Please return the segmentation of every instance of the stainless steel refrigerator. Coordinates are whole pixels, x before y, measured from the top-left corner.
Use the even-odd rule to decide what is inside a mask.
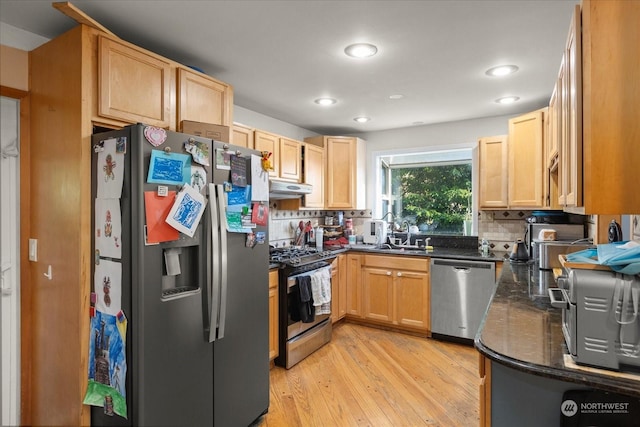
[[[225,226],[224,184],[231,181],[230,170],[216,167],[216,149],[235,154],[246,161],[247,179],[251,182],[250,157],[258,152],[198,137],[166,131],[166,140],[156,147],[159,139],[155,134],[145,135],[145,125],[137,124],[122,129],[93,134],[92,143],[92,192],[96,198],[98,176],[102,179],[105,166],[97,163],[101,142],[113,138],[125,141],[124,157],[114,166],[124,171],[121,199],[120,197],[122,258],[110,260],[122,263],[122,309],[127,318],[126,341],[127,374],[125,379],[127,418],[105,415],[102,407],[92,407],[92,425],[179,426],[247,426],[268,411],[269,402],[268,319],[268,239],[266,226],[254,228],[266,237],[263,244],[247,245],[247,234],[228,232]],[[145,192],[157,192],[160,184],[147,182],[152,149],[169,153],[185,153],[185,142],[190,139],[209,146],[209,165],[204,167],[209,185],[205,189],[207,205],[192,238],[181,232],[177,240],[148,245],[145,210]],[[181,185],[167,185],[170,191],[179,191]],[[109,259],[94,253],[96,260]]]

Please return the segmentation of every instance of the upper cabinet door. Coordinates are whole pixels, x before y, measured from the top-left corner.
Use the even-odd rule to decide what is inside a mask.
[[[301,143],[297,141],[280,137],[280,150],[279,154],[280,158],[279,173],[280,178],[297,182],[300,182],[302,174],[301,171]]]
[[[572,19],[566,46],[565,77],[567,86],[566,97],[567,118],[566,137],[563,147],[563,192],[566,206],[573,207],[582,206],[582,164],[583,160],[582,151],[583,144],[582,131],[582,67],[581,16],[580,5],[576,5]]]
[[[518,208],[533,207],[543,207],[543,124],[543,111],[539,110],[509,120],[509,206]]]
[[[554,87],[549,103],[548,112],[547,130],[546,147],[547,167],[550,167],[556,163],[558,159],[559,127],[561,123],[558,118],[560,109],[559,94],[561,89],[559,80]]]
[[[104,117],[120,120],[126,123],[135,123],[139,122],[159,127],[169,128],[171,124],[170,117],[171,65],[169,61],[134,48],[121,42],[101,36],[98,39],[99,50],[98,101],[98,115]]]
[[[255,150],[268,152],[272,154],[270,158],[273,170],[269,170],[269,178],[279,178],[279,161],[280,155],[279,151],[280,145],[278,136],[262,131],[256,130],[254,134],[254,144]]]
[[[506,135],[499,136],[487,137],[480,138],[479,143],[479,183],[480,197],[479,206],[481,209],[486,208],[508,208],[508,139]]]
[[[209,123],[218,125],[231,126],[232,122],[231,117],[233,97],[231,87],[212,78],[186,69],[178,68],[177,113],[177,128],[180,128],[180,123],[185,120]]]
[[[313,189],[311,194],[305,195],[304,200],[304,207],[309,208],[318,208],[323,209],[325,196],[324,184],[325,166],[325,151],[323,147],[319,147],[305,142],[304,149],[304,182],[312,185]]]
[[[254,129],[235,123],[233,125],[231,143],[235,145],[252,149],[254,148]]]

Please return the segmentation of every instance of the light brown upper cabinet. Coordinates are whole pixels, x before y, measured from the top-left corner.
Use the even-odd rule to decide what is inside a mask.
[[[127,43],[111,39],[103,36],[98,36],[98,116],[121,121],[126,124],[139,122],[159,127],[167,128],[172,126],[171,111],[172,64],[158,56],[134,47]]]
[[[325,148],[307,143],[303,143],[303,172],[304,182],[312,185],[312,193],[304,196],[303,201],[303,207],[308,208],[324,209],[325,187],[324,183],[325,179]]]
[[[563,136],[560,142],[561,155],[560,160],[562,165],[560,169],[561,176],[560,193],[560,198],[565,206],[572,207],[582,206],[582,80],[581,73],[582,69],[581,50],[581,19],[580,6],[577,5],[573,14],[563,60],[562,62],[564,69],[561,70],[564,97],[563,102]]]
[[[325,148],[326,158],[325,181],[325,209],[363,209],[365,205],[366,190],[365,171],[365,142],[359,138],[336,136],[318,136],[305,138],[305,142]]]
[[[269,173],[269,177],[294,182],[300,182],[302,177],[302,164],[301,160],[302,152],[302,144],[301,142],[260,130],[255,130],[254,135],[254,148],[259,151],[267,151],[272,153],[271,162],[273,169]]]
[[[548,168],[552,168],[557,165],[559,152],[558,146],[559,142],[559,136],[561,121],[559,120],[559,116],[561,107],[560,94],[561,90],[560,86],[557,82],[553,89],[549,102],[547,119],[546,123],[547,129],[547,137],[545,140],[546,163]]]
[[[231,86],[121,40],[113,39],[107,36],[98,35],[98,93],[96,121],[115,126],[122,126],[138,122],[174,130],[179,129],[183,120],[195,121],[227,126],[232,126],[233,91]]]
[[[279,177],[282,179],[300,183],[302,175],[301,166],[302,146],[301,142],[283,137],[280,137],[279,142],[280,145],[279,150]]]
[[[543,170],[546,170],[546,164],[543,160],[544,134],[544,110],[538,110],[509,120],[508,156],[509,208],[539,208],[544,207],[544,183]]]
[[[228,126],[232,125],[232,114],[233,96],[231,87],[229,85],[195,71],[183,68],[178,68],[177,108],[177,121],[178,129],[180,123],[185,120],[209,123],[219,125]]]
[[[640,2],[621,0],[595,1],[582,0],[582,10],[578,5],[573,16],[564,56],[568,81],[567,89],[568,103],[567,130],[561,143],[561,162],[559,181],[566,211],[584,214],[635,214],[640,212],[640,192],[637,187],[640,180],[640,121],[637,116],[640,108],[640,47]]]
[[[480,138],[479,143],[479,189],[480,191],[479,204],[480,209],[503,208],[508,208],[508,139],[507,135]]]
[[[509,135],[480,138],[479,143],[479,209],[534,209],[548,208],[548,189],[549,183],[548,170],[544,154],[547,131],[545,124],[547,114],[547,107],[539,110],[516,117],[509,120]]]
[[[270,161],[273,169],[269,171],[269,178],[279,178],[279,136],[265,132],[264,131],[256,130],[254,134],[254,148],[259,151],[265,151],[271,153]]]
[[[252,149],[254,148],[254,129],[237,123],[233,123],[232,132],[231,143],[234,145],[240,146]]]

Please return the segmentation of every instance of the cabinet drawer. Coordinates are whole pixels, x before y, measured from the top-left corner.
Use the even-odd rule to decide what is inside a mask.
[[[364,255],[362,265],[381,268],[404,270],[411,270],[423,272],[429,272],[429,264],[430,258],[426,257],[400,257],[392,256],[370,255]]]

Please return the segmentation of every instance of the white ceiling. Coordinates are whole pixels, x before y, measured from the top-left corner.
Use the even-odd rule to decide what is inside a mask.
[[[198,67],[208,74],[233,85],[237,105],[321,134],[348,134],[414,126],[418,122],[428,124],[526,112],[546,105],[556,78],[575,0],[357,1],[268,0],[258,1],[237,0],[231,1],[74,0],[73,4],[123,39],[186,65]],[[49,0],[0,0],[0,22],[52,39],[77,24],[53,8]],[[369,42],[378,46],[378,55],[368,59],[353,59],[344,55],[343,48],[354,42]],[[514,75],[501,79],[485,76],[486,69],[498,64],[515,64],[521,69]],[[495,104],[495,99],[507,95],[519,96],[521,101],[509,106]],[[324,96],[336,98],[339,102],[331,107],[317,106],[313,100]],[[363,115],[371,117],[370,123],[358,124],[352,118]],[[404,98],[397,100],[388,99],[393,94],[403,94]]]

